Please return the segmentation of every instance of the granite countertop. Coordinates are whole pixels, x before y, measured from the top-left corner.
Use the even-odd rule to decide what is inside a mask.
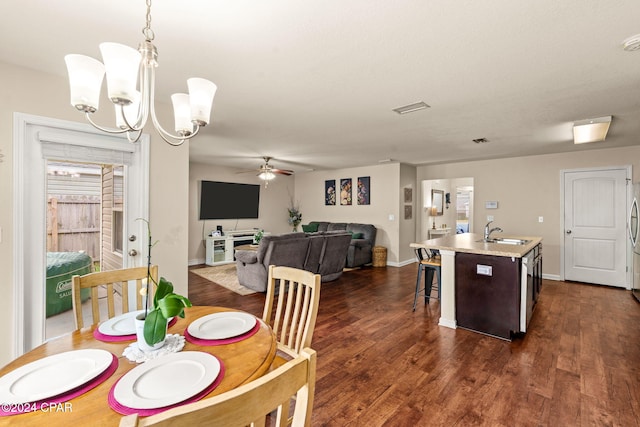
[[[506,235],[502,233],[496,233],[492,234],[492,238],[507,238],[529,240],[528,244],[518,245],[498,243],[486,243],[482,241],[484,235],[468,233],[463,233],[441,237],[410,244],[412,248],[421,247],[429,249],[445,250],[486,255],[512,257],[521,258],[542,241],[541,237],[524,236],[516,235]]]

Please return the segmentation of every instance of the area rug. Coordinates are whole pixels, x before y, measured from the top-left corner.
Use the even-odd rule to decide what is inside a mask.
[[[238,294],[243,295],[249,295],[257,292],[241,285],[240,285],[237,278],[236,265],[234,264],[224,264],[224,265],[201,268],[191,270],[193,273],[198,275]]]

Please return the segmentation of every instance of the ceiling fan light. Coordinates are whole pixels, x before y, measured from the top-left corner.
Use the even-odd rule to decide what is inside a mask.
[[[604,141],[607,135],[611,122],[612,116],[605,116],[598,118],[578,121],[574,123],[573,130],[574,144],[578,144],[595,142]]]
[[[105,66],[107,81],[108,96],[111,101],[117,104],[128,104],[134,101],[141,58],[140,52],[128,46],[110,42],[100,43],[100,48]]]
[[[264,171],[259,174],[258,175],[259,178],[263,180],[268,181],[272,180],[275,178],[275,174],[273,172],[269,171]]]
[[[187,80],[189,92],[191,111],[191,120],[200,126],[206,126],[210,121],[210,116],[214,97],[218,87],[212,82],[206,79],[200,78],[191,78]]]
[[[70,88],[70,99],[71,105],[81,111],[93,113],[98,110],[102,83],[105,72],[105,68],[103,64],[96,59],[83,55],[73,54],[65,55],[65,61],[68,73]]]

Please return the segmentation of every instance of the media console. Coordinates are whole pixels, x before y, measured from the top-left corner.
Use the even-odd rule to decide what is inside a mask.
[[[253,237],[258,230],[251,229],[253,230],[243,230],[227,231],[224,236],[210,236],[206,237],[206,256],[205,263],[211,266],[225,264],[234,262],[234,247],[241,245],[253,243]],[[270,233],[265,232],[264,235],[268,235]]]

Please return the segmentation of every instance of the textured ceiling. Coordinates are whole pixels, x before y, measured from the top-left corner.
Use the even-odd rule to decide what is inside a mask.
[[[640,143],[640,52],[626,52],[620,47],[623,40],[640,32],[640,2],[628,0],[613,1],[549,0],[434,1],[332,0],[320,2],[280,1],[156,0],[151,11],[159,55],[158,98],[167,104],[170,93],[186,91],[186,79],[193,76],[206,77],[218,85],[212,121],[189,146],[192,160],[244,168],[259,167],[261,156],[273,156],[272,165],[298,171],[371,165],[385,159],[416,165],[634,145]],[[142,38],[146,4],[141,0],[5,0],[1,1],[0,61],[66,76],[63,58],[66,53],[81,53],[99,58],[98,43],[111,40],[135,47]],[[606,142],[573,146],[571,122],[612,114],[613,120]],[[432,108],[400,116],[391,109],[419,101],[424,101]],[[475,138],[488,138],[488,144],[474,144]]]

